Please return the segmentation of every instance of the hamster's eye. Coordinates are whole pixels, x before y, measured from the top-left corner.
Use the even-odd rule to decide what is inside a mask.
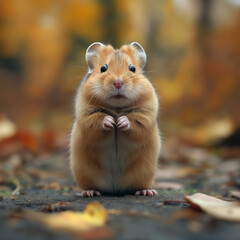
[[[108,68],[107,64],[106,64],[102,66],[101,69],[101,73],[104,72],[106,72]]]
[[[135,73],[136,72],[136,68],[131,64],[129,66],[129,70]]]

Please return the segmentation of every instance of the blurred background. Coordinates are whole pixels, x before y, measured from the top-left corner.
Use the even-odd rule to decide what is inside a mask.
[[[182,146],[204,147],[223,157],[231,157],[240,156],[240,33],[240,0],[234,0],[120,0],[51,0],[9,0],[0,2],[0,157],[5,158],[13,153],[27,151],[36,154],[43,154],[66,148],[68,144],[68,137],[73,120],[73,99],[77,88],[87,69],[85,61],[85,50],[92,42],[99,41],[118,48],[125,44],[137,41],[145,48],[148,58],[146,73],[153,83],[160,97],[161,110],[160,124],[164,142],[164,159],[178,159],[183,155]],[[222,151],[223,147],[229,150]]]

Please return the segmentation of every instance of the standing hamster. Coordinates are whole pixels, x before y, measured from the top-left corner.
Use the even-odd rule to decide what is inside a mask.
[[[140,43],[134,42],[129,45],[125,45],[116,51],[111,45],[104,45],[98,41],[89,46],[86,52],[86,61],[88,65],[88,72],[80,86],[76,95],[75,114],[75,121],[72,130],[70,143],[71,161],[71,169],[78,185],[83,190],[82,196],[99,196],[102,194],[110,194],[117,195],[126,194],[147,195],[155,195],[158,193],[153,189],[151,189],[161,147],[161,141],[157,122],[158,112],[158,101],[155,90],[150,82],[143,74],[143,68],[146,62],[146,54]]]

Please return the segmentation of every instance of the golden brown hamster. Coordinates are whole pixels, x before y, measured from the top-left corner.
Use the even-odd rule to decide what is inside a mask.
[[[75,121],[72,130],[70,143],[71,161],[71,169],[78,185],[83,191],[81,196],[99,196],[102,194],[111,194],[115,195],[124,194],[148,195],[149,196],[158,194],[155,190],[151,188],[157,166],[158,159],[161,147],[161,141],[157,121],[159,104],[156,93],[152,85],[142,72],[146,61],[146,54],[140,43],[134,42],[129,45],[125,45],[116,51],[111,45],[104,45],[98,41],[89,46],[86,52],[86,61],[88,65],[88,73],[81,83],[76,96],[75,111]]]

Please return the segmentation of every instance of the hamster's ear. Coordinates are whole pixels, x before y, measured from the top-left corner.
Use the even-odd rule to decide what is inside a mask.
[[[135,49],[135,53],[137,58],[138,59],[140,68],[143,69],[144,65],[145,67],[146,59],[147,59],[146,54],[143,48],[140,44],[136,42],[133,42],[129,45],[131,46]]]
[[[99,49],[103,46],[105,46],[101,43],[99,42],[95,42],[93,43],[87,48],[85,57],[89,68],[89,71],[92,71],[96,63]]]

